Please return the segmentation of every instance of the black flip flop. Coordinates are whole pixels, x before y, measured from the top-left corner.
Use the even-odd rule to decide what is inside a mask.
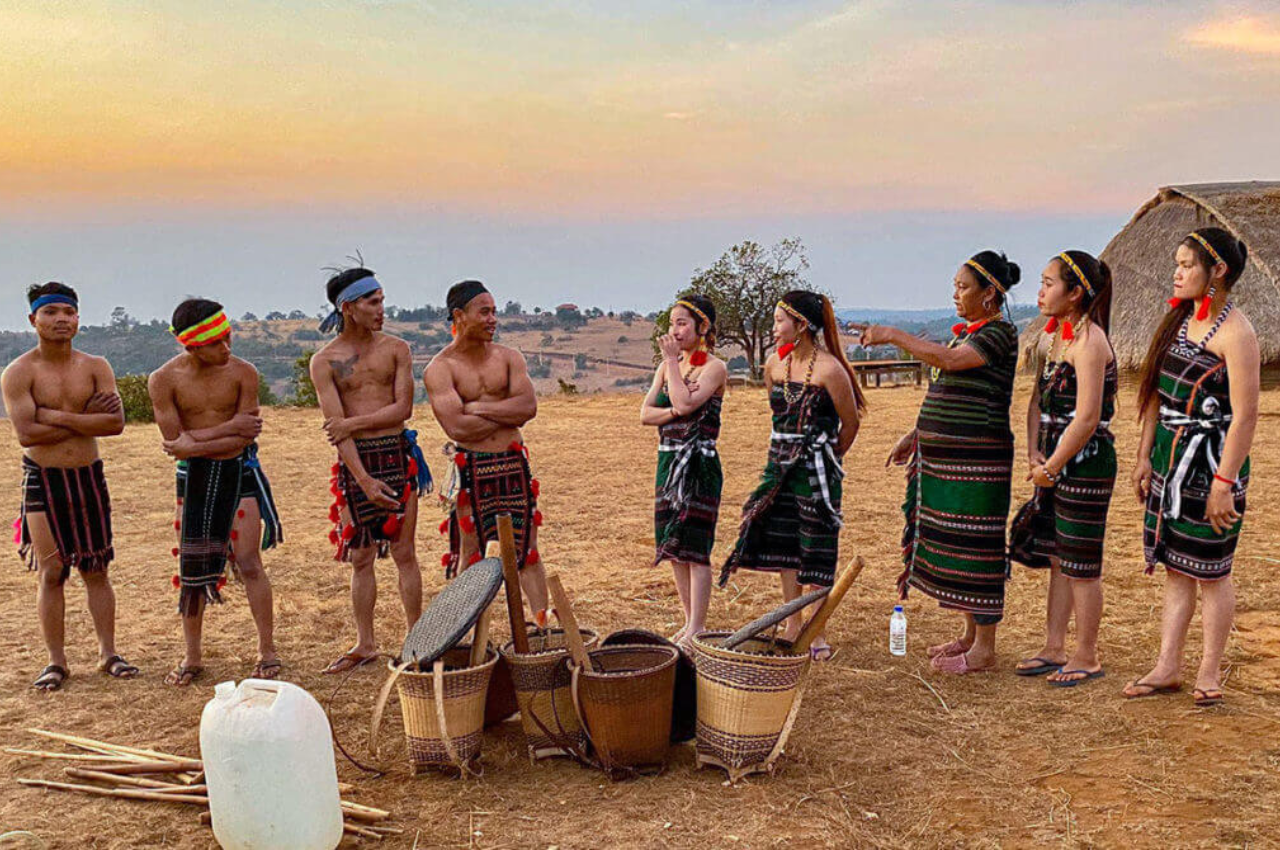
[[[1219,705],[1225,702],[1225,698],[1221,690],[1212,688],[1208,689],[1196,688],[1193,691],[1193,701],[1195,706],[1201,708]]]
[[[1043,657],[1038,656],[1022,660],[1024,662],[1030,662],[1032,661],[1041,662],[1039,666],[1025,668],[1019,667],[1015,667],[1015,674],[1019,676],[1028,677],[1040,676],[1056,671],[1062,667],[1061,663],[1054,662]]]
[[[1105,670],[1091,671],[1079,669],[1075,670],[1061,670],[1060,672],[1065,675],[1084,674],[1082,678],[1059,680],[1051,680],[1047,683],[1054,687],[1065,688],[1075,687],[1080,684],[1096,679],[1101,678],[1105,676]]]
[[[140,672],[138,667],[129,663],[121,656],[116,654],[100,663],[99,670],[113,678],[120,679],[131,679],[136,677]]]
[[[69,670],[59,665],[51,664],[44,668],[31,686],[35,689],[46,693],[60,690],[69,677]]]

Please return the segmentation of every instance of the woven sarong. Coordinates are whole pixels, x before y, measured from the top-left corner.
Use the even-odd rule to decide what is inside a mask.
[[[917,421],[915,450],[907,470],[907,485],[903,508],[906,521],[902,541],[905,569],[898,582],[903,597],[912,586],[935,598],[942,607],[992,617],[1002,616],[1008,565],[1006,537],[1014,447],[1008,416],[1017,357],[1017,331],[1010,323],[996,320],[971,333],[962,329],[951,345],[969,345],[983,357],[984,365],[959,372],[939,372],[928,390]]]
[[[736,569],[772,572],[795,569],[800,584],[830,587],[834,581],[838,555],[838,535],[842,526],[841,505],[843,471],[834,449],[841,422],[830,397],[822,386],[791,384],[801,392],[793,403],[788,403],[782,385],[775,385],[770,393],[773,427],[767,462],[759,484],[745,503],[737,543],[721,571],[718,583],[723,587]]]
[[[32,571],[38,569],[28,523],[29,514],[42,513],[47,517],[62,564],[59,581],[64,583],[73,567],[85,573],[105,570],[114,556],[111,521],[111,505],[101,459],[85,466],[68,468],[42,467],[24,455],[22,460],[23,478],[23,496],[18,532],[19,553]]]
[[[396,511],[390,511],[371,502],[350,472],[342,462],[334,465],[331,488],[336,500],[330,511],[330,520],[335,524],[329,538],[337,547],[335,560],[351,562],[352,551],[376,545],[376,557],[383,558],[389,554],[390,543],[398,533],[406,505],[415,492],[420,496],[431,490],[431,475],[417,443],[415,431],[407,430],[397,434],[378,438],[353,440],[363,466],[372,477],[390,486],[399,498],[400,506]],[[342,513],[343,507],[348,509],[349,523]]]
[[[712,397],[694,414],[661,426],[655,489],[655,564],[668,560],[709,566],[711,551],[714,545],[723,478],[716,442],[720,427],[721,397]],[[657,407],[670,407],[670,400],[664,389],[657,398]]]
[[[1114,359],[1105,370],[1101,422],[1087,444],[1063,467],[1059,481],[1053,488],[1037,488],[1033,497],[1018,513],[1010,535],[1010,558],[1033,568],[1049,567],[1055,557],[1063,575],[1078,579],[1095,579],[1101,576],[1107,517],[1116,475],[1116,456],[1109,424],[1114,415],[1118,378]],[[1040,405],[1039,450],[1048,459],[1076,414],[1077,379],[1074,367],[1064,361],[1039,379]]]
[[[179,535],[179,612],[185,616],[194,616],[200,612],[202,600],[221,604],[220,588],[225,584],[225,566],[229,554],[231,535],[241,496],[241,486],[245,463],[243,454],[230,459],[189,458],[186,465]]]
[[[256,443],[248,445],[243,455],[244,464],[240,489],[240,499],[251,498],[256,500],[263,526],[261,544],[263,550],[274,548],[278,543],[283,542],[283,531],[280,518],[269,483],[258,458],[258,448]],[[181,501],[184,495],[187,475],[187,461],[178,461],[176,473],[176,496]]]
[[[1205,517],[1207,501],[1232,417],[1229,382],[1225,362],[1204,348],[1200,345],[1176,339],[1162,360],[1158,389],[1160,411],[1151,457],[1153,471],[1144,520],[1144,552],[1148,573],[1160,562],[1170,570],[1204,581],[1230,576],[1245,511],[1251,463],[1246,458],[1233,491],[1234,508],[1242,518],[1223,534],[1215,531]]]
[[[532,476],[526,447],[514,442],[508,450],[500,452],[478,452],[460,449],[454,455],[458,478],[455,505],[447,520],[451,551],[445,558],[446,577],[454,577],[460,568],[462,535],[478,535],[478,545],[472,559],[478,560],[489,542],[497,539],[497,517],[504,513],[511,515],[517,553],[518,567],[536,564],[539,558],[536,546],[536,527],[542,523],[541,513],[537,509],[538,482]],[[471,515],[459,517],[459,510],[469,507]]]

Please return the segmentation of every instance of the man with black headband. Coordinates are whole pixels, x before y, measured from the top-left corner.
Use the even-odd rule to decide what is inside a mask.
[[[336,546],[336,559],[352,563],[351,591],[357,635],[355,645],[323,670],[334,675],[371,662],[377,657],[374,623],[376,594],[375,559],[390,554],[398,569],[400,597],[409,628],[419,619],[422,605],[421,577],[414,547],[418,497],[431,489],[430,473],[416,441],[416,433],[404,427],[412,414],[413,388],[411,349],[403,340],[382,332],[384,315],[382,286],[371,270],[359,267],[341,271],[330,277],[326,289],[333,311],[319,327],[324,332],[338,331],[338,336],[313,355],[310,372],[325,420],[323,426],[339,457],[332,470],[331,542]]]
[[[13,360],[1,378],[5,408],[23,449],[23,492],[19,528],[19,553],[39,576],[37,610],[50,661],[33,685],[43,691],[59,690],[70,674],[64,646],[64,584],[73,567],[80,571],[99,644],[99,669],[116,678],[132,678],[139,670],[117,654],[114,644],[115,596],[107,571],[113,555],[110,501],[96,438],[121,434],[125,421],[110,363],[72,348],[78,329],[78,299],[72,287],[52,281],[28,289],[29,320],[39,339],[36,347]]]
[[[242,583],[258,636],[258,659],[251,677],[275,680],[283,669],[273,644],[273,601],[271,584],[262,566],[261,549],[274,547],[283,535],[269,484],[258,461],[256,439],[262,428],[258,399],[259,376],[255,366],[231,354],[231,325],[220,303],[192,297],[177,305],[169,328],[184,350],[149,376],[148,389],[165,452],[177,460],[175,529],[180,544],[172,552],[178,559],[178,573],[174,578],[185,643],[184,659],[165,677],[165,683],[185,688],[202,674],[202,619],[207,604],[220,603],[228,558]]]
[[[538,483],[531,475],[528,452],[520,428],[537,414],[537,401],[524,359],[518,351],[492,342],[498,325],[494,298],[480,281],[469,280],[455,284],[448,292],[446,303],[453,326],[454,340],[430,362],[423,377],[435,417],[455,445],[453,505],[449,520],[440,529],[450,535],[450,551],[443,559],[448,576],[478,559],[489,541],[496,540],[496,517],[503,512],[512,515],[523,592],[539,624],[545,624],[547,601],[545,574],[537,548],[537,529],[543,519],[536,506]]]

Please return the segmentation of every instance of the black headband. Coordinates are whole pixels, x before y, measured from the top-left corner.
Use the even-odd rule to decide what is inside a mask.
[[[481,281],[467,280],[458,283],[451,287],[448,293],[446,305],[450,318],[454,309],[464,309],[476,296],[489,292]]]

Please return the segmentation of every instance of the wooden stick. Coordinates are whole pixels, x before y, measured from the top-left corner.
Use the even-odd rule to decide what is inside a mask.
[[[192,761],[188,758],[158,751],[129,747],[61,733],[35,728],[29,728],[27,732],[63,742],[87,750],[103,752],[109,755],[116,754],[123,754],[131,756],[136,760],[181,761]]]
[[[792,647],[791,654],[798,655],[807,653],[812,642],[823,630],[828,620],[865,565],[861,556],[856,556],[854,560],[837,579],[831,591],[824,599],[817,611],[804,626],[800,634]]]
[[[518,560],[511,516],[507,514],[499,514],[496,521],[502,561],[508,613],[514,649],[519,654],[529,654],[530,648],[524,618],[523,598],[519,581]]]
[[[194,786],[180,785],[168,782],[136,776],[124,775],[103,771],[74,768],[64,768],[64,774],[75,778],[93,780],[110,783],[116,785],[125,785],[155,789],[159,789],[171,793],[183,793],[202,792],[208,789],[205,785]]]
[[[123,759],[118,756],[95,753],[67,753],[30,750],[15,748],[5,748],[4,752],[8,754],[30,756],[48,759],[66,760],[101,763],[120,763]]]
[[[351,808],[344,802],[342,806],[343,815],[349,819],[369,823],[377,823],[389,819],[389,813],[370,812],[355,808]]]
[[[341,794],[356,793],[357,788],[353,783],[338,782],[338,789]]]
[[[399,835],[404,833],[403,829],[379,826],[368,826],[367,829],[382,835]]]
[[[367,828],[361,827],[350,823],[344,822],[343,827],[344,833],[351,834],[380,841],[384,837],[380,833]]]
[[[593,669],[567,595],[564,590],[558,574],[553,574],[547,578],[548,588],[551,594],[558,618],[565,631],[570,654],[576,664],[587,670]]]
[[[181,773],[201,770],[201,762],[197,761],[176,762],[145,762],[116,765],[104,765],[97,769],[103,772],[121,775],[126,775],[156,773]]]
[[[129,799],[203,805],[208,805],[208,797],[191,794],[170,794],[153,791],[148,791],[113,788],[20,778],[18,783],[27,786],[72,791],[96,795]]]
[[[481,613],[474,628],[469,663],[471,667],[477,667],[483,663],[487,654],[490,626],[491,603]],[[486,546],[485,559],[500,557],[500,545],[498,541],[492,539]]]

